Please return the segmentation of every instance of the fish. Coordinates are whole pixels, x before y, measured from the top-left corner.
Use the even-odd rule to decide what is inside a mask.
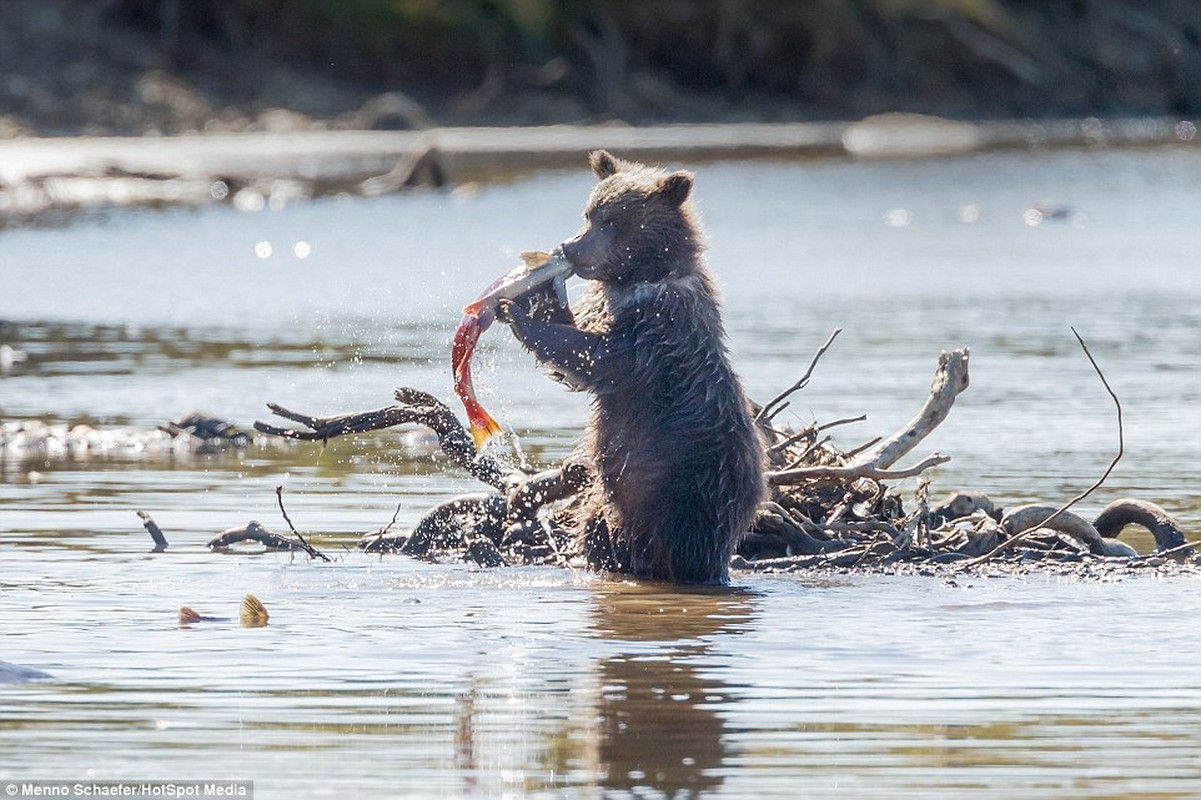
[[[498,303],[501,299],[514,299],[539,286],[550,282],[561,305],[567,305],[566,282],[573,268],[559,247],[551,252],[533,251],[521,253],[523,263],[493,282],[473,301],[463,308],[463,317],[454,334],[451,352],[451,361],[455,392],[462,401],[469,421],[471,434],[477,450],[482,448],[491,436],[502,431],[500,426],[476,399],[471,372],[471,359],[480,336],[494,322]]]
[[[269,615],[263,603],[253,594],[246,594],[240,605],[239,616],[241,627],[265,627],[268,623]],[[182,606],[179,612],[179,626],[185,627],[204,622],[230,622],[230,618],[204,615],[187,606]]]

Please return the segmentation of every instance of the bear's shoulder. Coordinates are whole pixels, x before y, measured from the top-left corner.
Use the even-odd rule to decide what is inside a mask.
[[[610,289],[606,303],[609,313],[617,324],[625,322],[639,326],[682,326],[708,328],[707,323],[715,323],[719,320],[716,301],[705,277],[697,273],[651,282],[640,282],[629,286]]]

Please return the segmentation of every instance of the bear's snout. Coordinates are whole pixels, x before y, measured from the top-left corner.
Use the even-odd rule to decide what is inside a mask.
[[[576,275],[587,279],[594,278],[599,266],[603,263],[603,249],[599,244],[595,235],[590,235],[590,228],[586,228],[572,238],[564,242],[560,246],[564,255],[574,269]]]

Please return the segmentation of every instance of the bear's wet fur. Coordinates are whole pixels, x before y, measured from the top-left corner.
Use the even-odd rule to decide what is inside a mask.
[[[594,395],[592,414],[581,452],[596,476],[577,513],[577,526],[590,565],[652,579],[685,583],[725,582],[732,552],[749,526],[764,495],[763,452],[741,385],[729,362],[715,285],[702,259],[704,244],[691,202],[692,174],[683,171],[669,172],[617,159],[603,150],[591,154],[591,166],[599,180],[586,206],[584,228],[562,247],[576,274],[593,281],[574,311],[563,309],[531,313],[520,303],[508,303],[503,310],[516,336],[561,382]]]

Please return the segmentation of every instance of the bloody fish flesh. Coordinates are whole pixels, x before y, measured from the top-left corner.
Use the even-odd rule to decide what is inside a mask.
[[[471,359],[480,335],[494,322],[498,302],[503,299],[513,299],[545,283],[552,282],[560,303],[567,304],[565,282],[571,271],[571,266],[560,250],[556,249],[553,253],[539,252],[522,252],[523,263],[492,283],[472,302],[463,309],[464,315],[454,335],[451,356],[455,392],[463,402],[470,425],[471,434],[477,448],[481,448],[493,434],[500,432],[500,426],[480,404],[476,398],[471,375]]]

